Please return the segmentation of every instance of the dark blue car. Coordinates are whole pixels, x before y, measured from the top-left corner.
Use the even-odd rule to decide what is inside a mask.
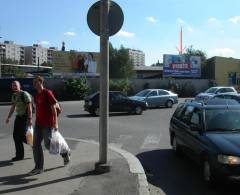
[[[185,153],[201,165],[204,180],[208,183],[213,183],[216,179],[227,178],[231,180],[240,180],[240,106],[236,105],[212,105],[192,101],[194,102],[186,102],[178,105],[170,121],[170,143],[177,154]]]

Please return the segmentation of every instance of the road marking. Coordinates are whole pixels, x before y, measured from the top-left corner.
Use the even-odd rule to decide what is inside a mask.
[[[141,149],[145,149],[154,148],[159,145],[161,134],[159,135],[151,134],[149,135],[145,138],[143,143],[140,148]]]
[[[120,135],[119,138],[117,138],[115,142],[111,144],[118,148],[123,148],[121,147],[125,144],[123,143],[126,143],[126,141],[132,138],[132,135]]]

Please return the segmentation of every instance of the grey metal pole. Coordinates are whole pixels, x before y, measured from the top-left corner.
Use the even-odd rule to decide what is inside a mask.
[[[2,66],[2,62],[1,64],[2,56],[2,47],[0,45],[0,78],[2,78],[2,68],[1,70]],[[2,38],[0,35],[0,40]]]
[[[1,58],[2,52],[2,48],[0,46],[0,78],[2,78],[2,68],[1,70],[2,64],[1,65],[2,56]]]
[[[99,135],[99,140],[100,144],[99,151],[99,163],[97,163],[96,169],[101,172],[106,172],[110,171],[110,167],[108,164],[108,154],[109,120],[109,42],[108,21],[109,7],[110,1],[108,0],[101,0],[100,15],[100,66],[101,64],[100,73],[100,102]]]

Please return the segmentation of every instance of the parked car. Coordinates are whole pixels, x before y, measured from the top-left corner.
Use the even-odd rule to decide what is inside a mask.
[[[208,183],[213,183],[216,179],[227,178],[231,180],[240,180],[240,170],[240,106],[236,105],[233,106],[229,105],[206,105],[206,104],[194,101],[190,102],[189,101],[184,103],[179,104],[171,118],[169,132],[170,130],[170,142],[174,150],[178,154],[186,154],[202,166],[203,179]]]
[[[178,103],[178,95],[170,91],[165,90],[161,89],[146,89],[141,91],[134,96],[129,97],[134,100],[140,100],[146,102],[148,105],[148,107],[157,107],[164,106],[170,108],[175,104]]]
[[[147,106],[145,102],[136,100],[133,100],[129,98],[125,95],[119,91],[110,91],[109,94],[109,112],[125,112],[137,114],[141,115],[143,111],[146,110]],[[99,115],[99,92],[97,92],[85,98],[84,110],[88,112],[92,115]]]
[[[223,104],[232,105],[240,105],[240,94],[217,94],[207,100],[206,104],[217,105],[225,105]]]
[[[234,87],[229,87],[220,86],[216,87],[212,87],[208,89],[204,92],[203,93],[199,93],[195,98],[197,100],[201,100],[205,102],[210,98],[217,94],[222,94],[226,93],[237,94],[237,92]]]

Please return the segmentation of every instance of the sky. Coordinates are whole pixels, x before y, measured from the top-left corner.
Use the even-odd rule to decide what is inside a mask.
[[[240,0],[234,0],[166,0],[114,0],[122,8],[124,15],[124,22],[122,27],[119,32],[109,38],[114,48],[120,48],[121,45],[127,48],[142,50],[145,54],[145,62],[147,66],[163,60],[163,54],[178,54],[178,50],[180,39],[180,29],[182,26],[183,36],[183,47],[186,48],[192,45],[194,49],[199,49],[206,52],[208,58],[215,56],[240,58]],[[57,47],[61,50],[61,42],[65,41],[66,50],[71,50],[95,52],[99,52],[100,48],[100,40],[98,36],[91,32],[87,23],[87,14],[90,7],[97,1],[95,0],[1,0],[1,9],[0,32],[1,42],[8,40],[14,41],[17,44],[28,46],[36,43],[41,44],[45,47]]]

